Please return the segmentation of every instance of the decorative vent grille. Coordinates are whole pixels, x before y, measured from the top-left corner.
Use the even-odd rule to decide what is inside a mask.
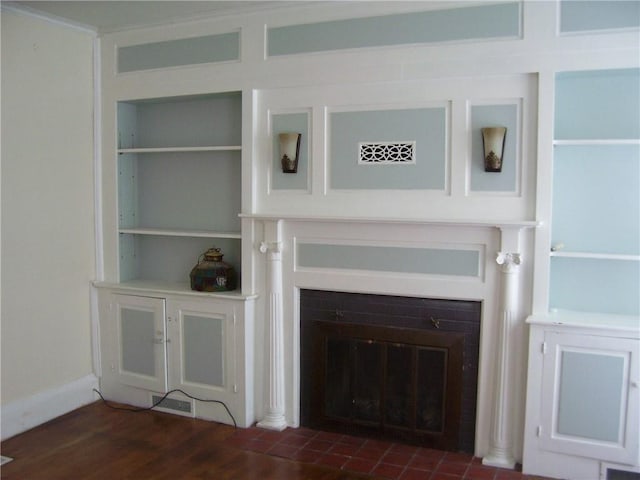
[[[359,164],[373,165],[380,164],[391,165],[402,164],[415,164],[415,141],[407,142],[359,142]]]

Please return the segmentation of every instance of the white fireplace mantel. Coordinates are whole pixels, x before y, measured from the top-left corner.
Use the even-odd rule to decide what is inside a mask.
[[[288,276],[283,269],[282,248],[286,249],[287,239],[283,229],[286,224],[302,226],[313,224],[322,225],[323,235],[333,236],[332,231],[353,232],[357,236],[360,228],[383,227],[381,231],[388,231],[390,227],[414,227],[435,228],[440,231],[459,232],[455,236],[466,235],[457,229],[497,230],[500,236],[486,244],[497,249],[492,256],[499,272],[498,281],[490,283],[488,296],[500,298],[491,310],[487,312],[491,318],[495,317],[492,345],[485,345],[491,369],[495,374],[493,383],[487,390],[492,402],[490,430],[485,437],[485,464],[509,468],[515,467],[515,454],[511,434],[516,419],[512,418],[516,399],[513,394],[513,368],[514,347],[511,343],[514,329],[523,313],[520,289],[521,264],[530,251],[522,252],[521,235],[523,230],[537,228],[541,222],[526,220],[515,220],[477,219],[473,220],[370,217],[325,216],[260,213],[255,214],[240,214],[242,218],[255,220],[264,223],[265,239],[256,246],[260,252],[268,254],[267,283],[266,287],[270,300],[268,324],[269,339],[266,347],[269,353],[269,360],[265,365],[264,375],[267,380],[267,403],[264,417],[258,426],[274,429],[281,429],[285,427],[286,407],[283,392],[283,380],[286,376],[284,338],[290,336],[283,328],[285,312],[281,306],[282,292],[290,290],[292,285],[286,285]]]

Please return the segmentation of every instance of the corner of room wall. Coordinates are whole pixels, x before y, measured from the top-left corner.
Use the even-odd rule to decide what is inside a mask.
[[[2,439],[67,412],[94,399],[92,388],[97,384],[92,365],[90,281],[95,278],[94,185],[94,134],[93,125],[94,93],[94,33],[2,6],[2,201],[2,335],[1,339],[2,381]]]

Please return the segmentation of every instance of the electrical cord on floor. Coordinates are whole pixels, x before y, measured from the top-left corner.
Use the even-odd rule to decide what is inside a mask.
[[[173,389],[164,394],[159,400],[149,407],[121,407],[113,405],[103,397],[100,391],[94,388],[93,390],[102,400],[105,405],[111,409],[131,412],[136,413],[150,411],[159,405],[172,393],[180,393],[191,399],[201,402],[210,403],[217,403],[222,405],[231,419],[235,428],[237,428],[236,420],[225,403],[219,400],[207,399],[202,399],[189,394],[180,389]]]

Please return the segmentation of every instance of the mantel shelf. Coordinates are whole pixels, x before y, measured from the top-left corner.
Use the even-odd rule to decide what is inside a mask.
[[[296,215],[286,214],[257,213],[253,214],[239,214],[241,218],[270,221],[284,220],[288,221],[311,222],[349,223],[368,224],[387,224],[424,225],[454,227],[472,227],[485,228],[490,227],[504,229],[514,229],[536,228],[542,225],[540,221],[530,220],[487,220],[443,219],[394,218],[380,217],[352,217]]]
[[[217,151],[239,151],[243,148],[240,146],[230,145],[232,146],[211,146],[189,147],[169,147],[147,148],[124,148],[118,149],[118,154],[135,153],[179,153]]]
[[[216,238],[224,238],[241,239],[241,232],[226,232],[203,230],[168,229],[150,228],[120,228],[118,233],[125,234],[148,235],[162,236],[185,237]]]

